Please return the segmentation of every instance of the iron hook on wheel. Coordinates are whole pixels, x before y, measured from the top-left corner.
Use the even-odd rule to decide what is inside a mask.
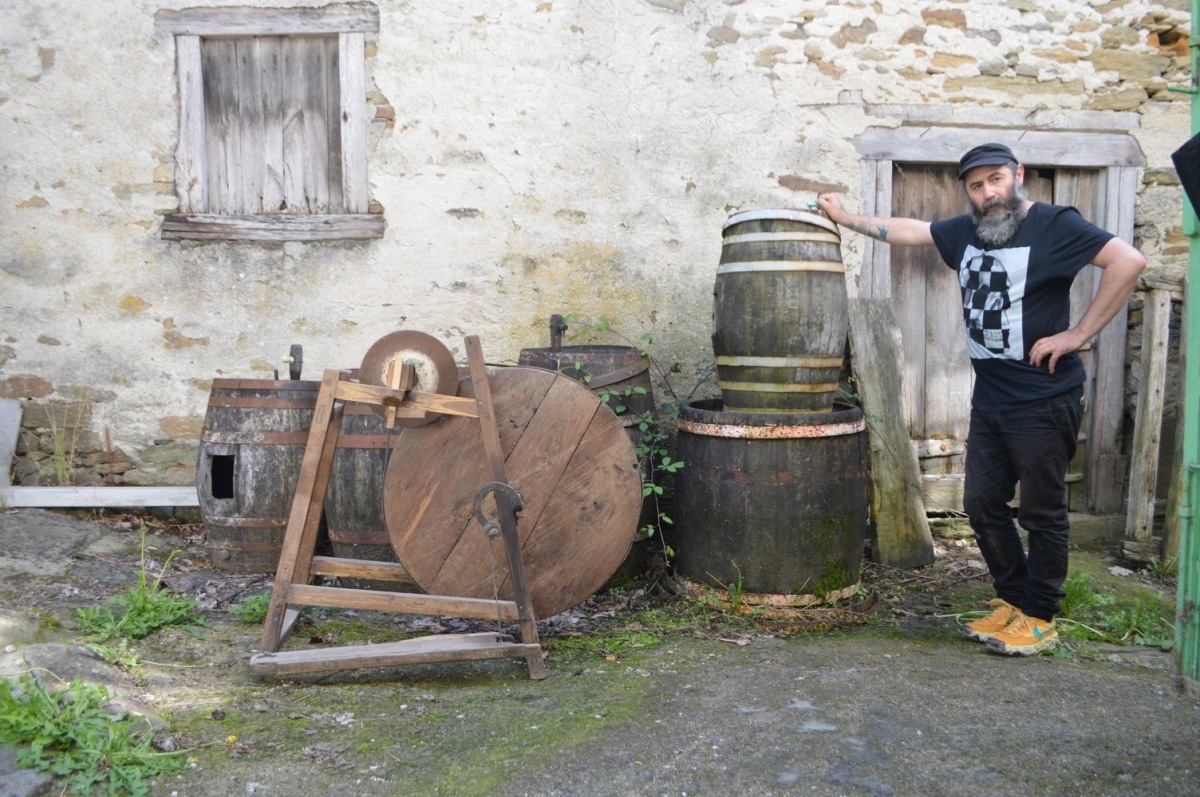
[[[484,484],[477,492],[474,499],[474,515],[484,530],[486,536],[493,538],[501,532],[497,523],[488,519],[482,510],[482,503],[487,496],[492,493],[502,493],[509,498],[512,511],[515,519],[515,514],[523,509],[523,503],[519,493],[507,483],[497,481]]]

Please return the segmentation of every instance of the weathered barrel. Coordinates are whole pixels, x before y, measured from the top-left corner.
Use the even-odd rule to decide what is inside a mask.
[[[383,502],[385,476],[390,453],[403,428],[387,430],[385,422],[366,405],[350,403],[345,407],[325,500],[324,511],[334,556],[344,558],[392,562],[397,561],[386,527]],[[343,587],[409,591],[417,589],[414,583],[338,577]]]
[[[633,347],[612,345],[589,345],[523,349],[519,356],[518,365],[558,371],[569,377],[583,381],[617,414],[636,448],[641,445],[643,436],[637,420],[646,413],[654,413],[655,405],[649,369],[649,358]],[[638,524],[639,531],[629,554],[614,578],[628,577],[639,572],[643,568],[647,546],[641,529],[657,523],[657,505],[653,494],[645,498]],[[650,478],[650,454],[642,457],[644,478]]]
[[[560,371],[563,375],[582,381],[598,395],[607,396],[605,403],[621,417],[630,421],[646,412],[653,412],[655,407],[649,371],[649,358],[633,347],[610,345],[590,345],[586,346],[563,346],[559,348],[528,348],[520,351],[518,365]]]
[[[203,429],[197,470],[199,503],[213,569],[235,573],[274,572],[279,558],[320,383],[315,381],[218,379],[213,382]]]
[[[684,404],[679,415],[679,459],[686,464],[676,475],[676,571],[693,581],[730,587],[740,584],[745,592],[826,595],[858,582],[868,514],[867,444],[862,410],[839,404],[829,413],[801,414],[723,411],[720,399]]]
[[[847,296],[837,226],[820,214],[796,210],[750,210],[731,215],[724,228],[722,252],[715,285],[713,344],[720,388],[729,411],[748,412],[803,413],[827,411],[833,405],[847,334]]]

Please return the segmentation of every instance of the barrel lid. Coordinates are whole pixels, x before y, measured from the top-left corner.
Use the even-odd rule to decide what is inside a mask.
[[[737,212],[729,216],[723,228],[727,229],[731,226],[743,222],[764,219],[783,219],[802,222],[814,225],[830,231],[836,234],[840,234],[837,225],[822,215],[816,213],[795,209],[758,209]]]

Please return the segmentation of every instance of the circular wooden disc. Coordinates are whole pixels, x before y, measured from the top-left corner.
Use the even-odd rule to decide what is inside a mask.
[[[641,508],[641,474],[633,446],[615,414],[581,383],[547,370],[517,367],[492,370],[489,379],[509,483],[521,494],[524,507],[517,524],[536,617],[546,618],[574,606],[599,589],[621,564],[633,541]],[[493,574],[501,599],[513,599],[505,549],[500,537],[490,544],[472,513],[475,491],[492,480],[478,419],[452,415],[433,425],[407,430],[399,437],[386,474],[384,505],[388,532],[396,554],[416,583],[431,594],[493,599]],[[458,396],[474,396],[470,379],[461,380]],[[483,505],[489,518],[497,518],[491,497]]]
[[[416,389],[422,392],[453,395],[457,387],[457,367],[452,354],[442,342],[430,335],[419,331],[407,330],[387,334],[373,344],[364,357],[360,370],[360,382],[386,387],[389,368],[393,362],[398,364],[413,363],[417,377]],[[443,417],[438,413],[426,412],[423,417],[408,418],[396,417],[395,424],[402,427],[422,426]],[[386,419],[387,407],[371,405],[375,414]]]

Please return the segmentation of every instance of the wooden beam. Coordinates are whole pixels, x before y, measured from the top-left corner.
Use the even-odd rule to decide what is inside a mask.
[[[382,238],[386,229],[386,222],[382,214],[289,214],[227,215],[200,213],[165,214],[162,229],[162,238],[169,240],[246,240],[269,241],[315,241],[345,239],[373,239]]]
[[[898,325],[889,299],[859,299],[849,301],[850,337],[854,370],[868,423],[871,473],[871,512],[877,534],[872,554],[879,563],[894,567],[919,567],[933,562],[933,543],[921,495],[919,465],[906,428],[904,401],[901,387],[902,351]]]
[[[1110,167],[1136,167],[1145,165],[1145,158],[1136,139],[1129,135],[1110,133],[1089,133],[942,127],[901,127],[897,128],[871,128],[853,139],[852,143],[862,158],[920,163],[957,163],[963,153],[982,142],[992,141],[1010,146],[1022,164],[1032,166],[1105,168]]]
[[[1091,425],[1088,431],[1089,480],[1088,493],[1092,511],[1098,514],[1113,514],[1120,511],[1123,498],[1122,492],[1113,490],[1112,485],[1124,481],[1124,474],[1117,474],[1114,470],[1121,455],[1121,439],[1124,411],[1124,367],[1128,309],[1126,303],[1096,337],[1094,354],[1095,386],[1091,409]],[[1132,244],[1134,214],[1136,199],[1136,168],[1119,167],[1107,169],[1104,228]],[[1098,289],[1101,280],[1097,280],[1094,289]]]
[[[331,5],[318,8],[273,8],[221,7],[158,11],[155,15],[155,28],[158,33],[212,37],[223,36],[276,36],[379,32],[379,10],[375,4]]]
[[[464,617],[485,620],[498,620],[515,623],[519,619],[516,603],[511,601],[427,595],[419,594],[290,584],[286,589],[286,601],[290,604],[442,616]]]
[[[365,66],[365,38],[362,32],[339,33],[339,74],[340,84],[342,183],[343,199],[346,213],[367,214],[369,202],[366,101]]]
[[[890,299],[892,294],[890,246],[864,235],[863,264],[859,279],[859,296],[868,299]],[[892,162],[888,160],[871,160],[865,159],[860,162],[863,186],[863,215],[886,217],[892,214]]]
[[[336,400],[336,385],[345,373],[326,368],[323,375],[295,490],[284,539],[280,553],[269,606],[264,622],[260,650],[269,652],[277,650],[282,642],[281,633],[289,601],[288,592],[294,581],[307,582],[331,467],[341,423],[343,404]]]
[[[118,508],[123,507],[200,506],[195,485],[185,486],[149,486],[109,487],[87,486],[47,487],[14,487],[0,486],[0,504],[8,508]]]
[[[0,489],[7,488],[11,482],[11,467],[19,437],[22,414],[22,406],[19,400],[13,399],[0,399]]]
[[[965,480],[965,474],[957,474],[921,475],[921,487],[926,509],[931,512],[947,511],[956,512],[963,512],[963,500]]]
[[[1161,429],[1165,395],[1171,303],[1170,291],[1157,289],[1149,292],[1145,300],[1141,355],[1141,378],[1137,398],[1134,434],[1131,448],[1132,462],[1128,495],[1126,538],[1140,542],[1149,542],[1153,534],[1153,528]]]
[[[1136,112],[1076,111],[1054,109],[1029,110],[1012,108],[970,107],[957,107],[949,105],[926,105],[882,104],[864,106],[865,114],[872,116],[899,119],[903,125],[944,125],[981,128],[995,127],[1025,129],[1091,131],[1123,131],[1140,129],[1141,116]]]
[[[250,667],[255,672],[278,675],[449,661],[464,661],[497,658],[541,656],[539,645],[516,643],[507,635],[495,633],[468,634],[422,637],[390,643],[257,654],[250,659]]]
[[[411,391],[405,397],[405,391],[367,384],[350,382],[341,382],[337,389],[337,397],[343,400],[373,404],[387,405],[392,402],[405,409],[413,411],[409,414],[400,417],[411,417],[423,415],[425,411],[431,411],[468,417],[478,417],[477,404],[475,399],[457,397]]]

